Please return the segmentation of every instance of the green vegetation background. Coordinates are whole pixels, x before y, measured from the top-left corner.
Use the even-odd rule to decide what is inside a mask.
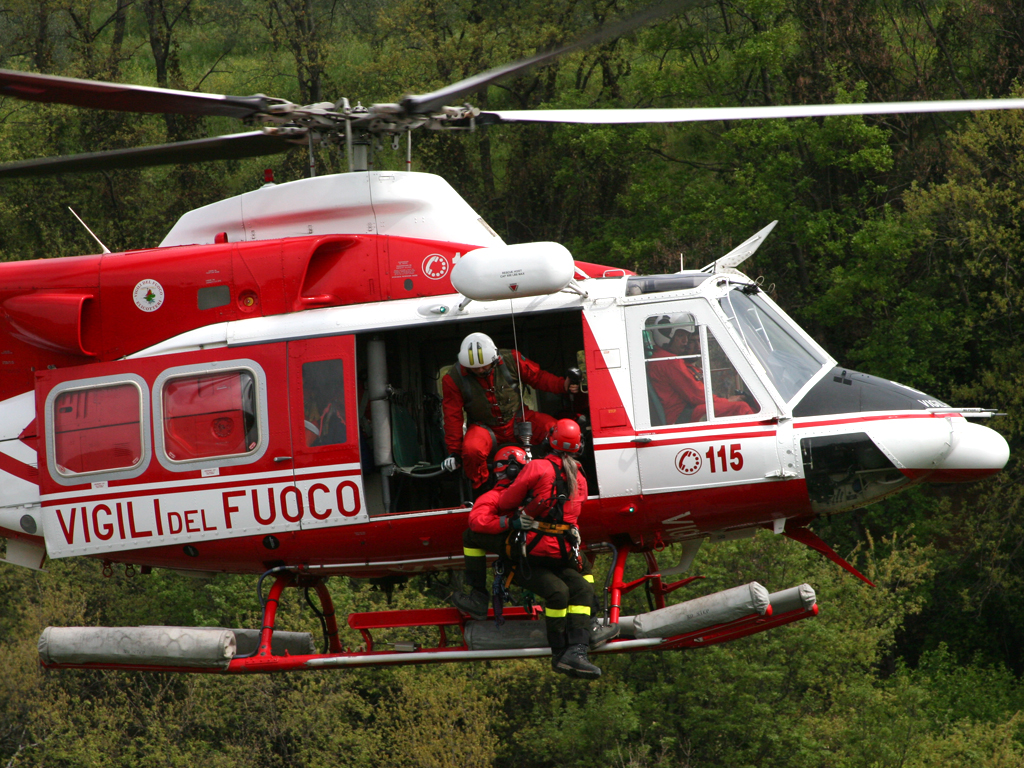
[[[997,479],[976,486],[920,490],[819,524],[817,531],[880,585],[871,590],[795,543],[765,534],[749,541],[704,547],[696,569],[708,579],[678,599],[756,579],[773,591],[809,580],[823,605],[819,619],[701,651],[602,658],[605,675],[596,683],[569,682],[533,661],[244,678],[40,671],[34,645],[43,626],[69,624],[258,626],[253,578],[201,580],[170,573],[103,579],[96,561],[51,561],[45,574],[0,569],[0,762],[7,766],[730,766],[1018,766],[1024,764],[1024,606],[1024,522],[1021,475],[1024,356],[1021,269],[1024,252],[1024,114],[1004,112],[627,127],[512,126],[458,135],[416,133],[414,168],[444,175],[508,242],[555,239],[580,258],[654,273],[704,265],[776,218],[781,224],[745,270],[764,277],[778,301],[846,366],[906,383],[954,404],[998,407],[1008,414],[991,422],[1011,441],[1011,464]],[[428,90],[580,35],[641,5],[624,0],[0,0],[0,66],[64,75],[235,94],[262,92],[304,103],[342,98],[370,104]],[[633,36],[591,48],[471,99],[482,108],[714,106],[1024,96],[1024,6],[1015,0],[701,0]],[[271,164],[279,181],[301,177],[308,160],[298,151],[275,158],[9,182],[0,187],[0,257],[6,260],[88,253],[95,247],[65,209],[71,204],[114,251],[153,246],[184,210],[255,187]],[[140,145],[243,130],[231,121],[102,113],[0,100],[0,161]],[[330,584],[340,611],[368,610],[386,603],[369,585],[336,578]],[[393,596],[396,607],[436,605],[446,584],[419,578]],[[289,595],[280,620],[287,628],[318,630],[298,595]],[[401,168],[405,151],[377,150],[377,168]],[[318,152],[320,169],[340,171],[342,156],[333,149]]]

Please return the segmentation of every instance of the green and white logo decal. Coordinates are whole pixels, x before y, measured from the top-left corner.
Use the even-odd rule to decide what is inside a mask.
[[[164,291],[160,283],[155,280],[149,279],[141,280],[134,288],[133,293],[133,299],[136,306],[141,310],[145,312],[152,312],[160,308],[164,301],[165,296]]]

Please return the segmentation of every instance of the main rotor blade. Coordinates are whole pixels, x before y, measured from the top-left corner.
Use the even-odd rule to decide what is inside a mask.
[[[269,135],[259,131],[139,148],[133,148],[91,153],[55,158],[42,158],[0,165],[0,179],[7,178],[50,175],[61,173],[99,171],[171,164],[200,162],[225,159],[235,159],[280,153],[294,146],[281,136]]]
[[[690,5],[695,4],[696,0],[669,0],[621,21],[614,23],[570,44],[492,69],[457,82],[428,94],[407,96],[399,102],[408,114],[417,115],[434,113],[447,104],[456,102],[464,96],[499,80],[519,75],[578,49],[621,36],[652,21]]]
[[[0,96],[47,103],[60,103],[82,107],[131,112],[160,113],[246,118],[258,113],[267,111],[270,105],[285,102],[262,95],[239,97],[79,79],[0,69]]]
[[[1024,99],[994,99],[988,100],[933,101],[752,107],[621,109],[549,109],[482,112],[475,120],[477,125],[531,122],[581,124],[628,124],[693,122],[727,120],[912,113],[953,112],[993,110],[1024,109]]]

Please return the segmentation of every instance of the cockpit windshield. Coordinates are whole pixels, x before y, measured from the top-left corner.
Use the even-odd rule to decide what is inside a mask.
[[[825,365],[825,358],[794,331],[791,322],[781,316],[757,294],[752,295],[741,289],[734,289],[719,301],[733,327],[750,350],[762,364],[775,387],[787,402],[791,400],[815,373]]]

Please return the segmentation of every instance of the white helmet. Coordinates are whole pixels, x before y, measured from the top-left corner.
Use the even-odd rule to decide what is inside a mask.
[[[462,341],[458,358],[459,363],[465,368],[480,368],[497,361],[500,357],[498,349],[490,337],[483,333],[476,332],[470,334]]]
[[[655,342],[661,346],[669,344],[676,331],[681,330],[691,333],[696,332],[696,324],[692,315],[688,313],[677,313],[668,315],[663,315],[648,321],[650,325]]]

